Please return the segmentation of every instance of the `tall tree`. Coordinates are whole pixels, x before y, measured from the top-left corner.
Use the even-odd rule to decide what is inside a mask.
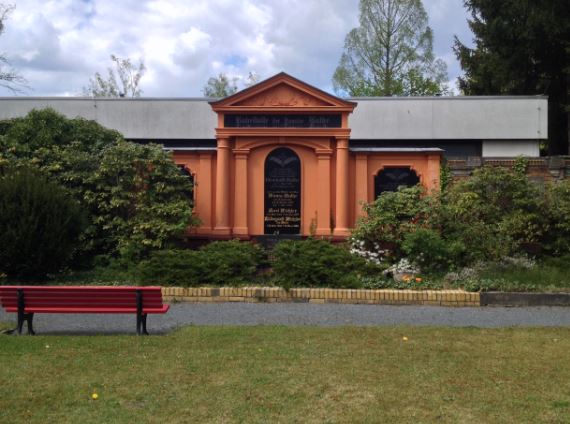
[[[129,58],[123,59],[112,54],[110,57],[114,63],[115,69],[108,67],[108,75],[106,79],[97,71],[92,79],[90,77],[89,85],[83,88],[83,94],[90,97],[129,97],[133,98],[141,96],[142,90],[139,86],[140,81],[146,70],[143,60],[139,61],[138,67],[134,65]]]
[[[433,52],[433,33],[428,24],[428,17],[421,0],[360,0],[359,11],[359,20],[360,26],[350,31],[346,37],[344,51],[333,77],[333,83],[336,93],[354,96],[430,95],[444,94],[448,91],[445,82],[447,78],[446,64],[441,59],[435,59]]]
[[[237,78],[229,78],[225,73],[221,73],[216,77],[210,77],[207,82],[202,91],[203,91],[204,96],[209,97],[221,98],[229,96],[237,92],[238,89],[236,84]]]
[[[468,23],[475,37],[473,47],[468,47],[455,37],[454,50],[464,72],[458,81],[460,89],[466,94],[489,95],[505,94],[524,95],[544,94],[549,96],[549,143],[548,148],[549,154],[564,154],[568,152],[570,107],[570,1],[563,0],[465,0],[464,4],[472,16]]]
[[[27,86],[27,81],[15,70],[11,66],[5,55],[0,53],[0,86],[8,89],[14,93],[22,92]],[[0,3],[0,35],[4,32],[5,26],[5,22],[8,18],[10,13],[14,10],[15,6],[13,5],[8,5]]]

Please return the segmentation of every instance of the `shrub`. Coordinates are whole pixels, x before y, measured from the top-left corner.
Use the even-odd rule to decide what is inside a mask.
[[[468,262],[487,259],[496,260],[503,256],[514,254],[521,251],[524,244],[541,242],[547,227],[544,211],[544,198],[536,186],[523,173],[502,168],[486,166],[475,171],[472,177],[453,185],[442,198],[442,206],[439,211],[443,238],[447,240],[456,240],[468,247]]]
[[[549,185],[546,192],[547,202],[545,210],[548,215],[550,225],[548,233],[545,239],[545,246],[549,253],[556,255],[562,255],[570,253],[570,180],[564,180],[563,182],[559,182]]]
[[[8,277],[19,279],[43,279],[48,274],[58,272],[68,263],[79,243],[80,236],[85,224],[84,215],[80,207],[60,186],[47,180],[37,172],[27,168],[9,168],[0,178],[0,271],[6,273]]]
[[[187,286],[196,286],[206,284],[218,285],[231,284],[240,284],[252,282],[255,278],[258,267],[263,263],[263,251],[258,247],[250,243],[235,241],[223,241],[210,243],[199,250],[165,250],[153,252],[148,260],[142,261],[138,266],[136,272],[138,280],[144,284],[153,284]]]
[[[304,241],[285,240],[278,243],[273,250],[273,268],[277,282],[285,288],[296,286],[307,287],[328,287],[335,288],[350,287],[355,288],[360,286],[356,271],[365,267],[364,260],[350,254],[346,247],[334,245],[327,241],[310,238]]]
[[[420,186],[409,188],[401,188],[395,192],[385,192],[374,202],[364,206],[365,215],[358,222],[352,234],[353,248],[363,249],[375,253],[381,252],[393,260],[399,259],[402,255],[401,244],[406,234],[413,232],[418,228],[431,226],[430,220],[433,216],[434,198],[426,195]]]
[[[444,271],[452,267],[461,262],[461,257],[464,253],[466,249],[461,241],[447,241],[442,238],[439,232],[429,229],[419,228],[416,231],[406,234],[401,248],[410,260],[421,268],[422,272],[431,273]]]
[[[69,119],[51,109],[32,111],[24,117],[3,122],[0,138],[0,169],[7,164],[24,164],[40,170],[62,186],[84,207],[88,214],[88,225],[81,248],[84,259],[98,255],[119,256],[135,262],[153,250],[161,249],[178,240],[192,222],[192,186],[188,178],[181,175],[170,155],[157,145],[142,145],[126,142],[118,132],[105,128],[95,122],[82,119]]]

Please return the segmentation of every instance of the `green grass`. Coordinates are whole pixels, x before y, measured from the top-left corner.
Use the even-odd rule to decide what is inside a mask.
[[[536,267],[530,269],[514,266],[509,267],[491,266],[482,272],[480,276],[481,280],[487,280],[493,282],[497,285],[496,289],[504,291],[570,291],[570,257],[564,257],[562,258],[548,258],[538,263]]]
[[[452,329],[395,327],[385,328],[235,327],[187,327],[167,336],[40,336],[32,337],[0,336],[0,422],[13,423],[224,423],[289,422],[318,423],[326,422],[413,423],[449,422],[454,423],[570,423],[570,329]],[[91,393],[99,394],[99,400],[90,400]]]

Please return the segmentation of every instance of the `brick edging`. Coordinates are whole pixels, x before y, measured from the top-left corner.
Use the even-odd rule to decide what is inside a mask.
[[[269,287],[245,287],[235,288],[231,287],[211,288],[206,287],[196,288],[162,287],[162,293],[166,302],[241,302],[254,303],[299,302],[323,304],[327,303],[350,304],[378,304],[411,305],[454,306],[480,306],[480,293],[460,290],[404,290],[386,289],[378,290],[356,289],[344,289],[294,288],[287,291],[281,288]]]

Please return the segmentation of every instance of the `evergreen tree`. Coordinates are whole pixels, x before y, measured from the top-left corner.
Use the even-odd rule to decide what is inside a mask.
[[[568,153],[570,100],[569,96],[570,84],[570,1],[563,0],[465,0],[465,4],[471,15],[469,25],[475,36],[473,48],[467,47],[456,36],[454,50],[464,72],[458,83],[463,93],[469,95],[499,95],[503,94],[524,95],[549,95],[549,154],[563,154]]]

